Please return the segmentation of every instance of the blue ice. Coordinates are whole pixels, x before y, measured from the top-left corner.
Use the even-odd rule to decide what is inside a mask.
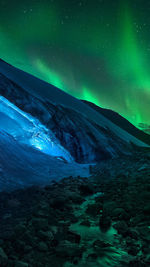
[[[59,142],[55,137],[53,133],[43,125],[40,121],[29,114],[24,112],[8,100],[2,96],[0,96],[0,130],[4,131],[9,134],[16,140],[21,143],[31,146],[41,151],[42,152],[55,157],[59,157],[63,158],[69,162],[70,162],[74,161],[69,152],[62,147]]]

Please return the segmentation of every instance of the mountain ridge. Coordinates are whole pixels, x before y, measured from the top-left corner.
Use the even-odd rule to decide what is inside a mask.
[[[49,101],[52,103],[64,105],[77,111],[80,112],[89,118],[93,119],[94,116],[95,123],[99,124],[101,127],[101,125],[112,128],[115,133],[119,136],[121,135],[122,139],[123,139],[128,142],[132,142],[138,144],[142,146],[145,146],[145,144],[132,136],[128,135],[124,130],[119,127],[97,112],[96,112],[90,107],[89,107],[81,101],[64,92],[56,87],[49,84],[33,76],[14,67],[10,65],[3,61],[0,61],[0,72],[4,75],[9,79],[13,81],[21,87],[23,87],[26,92],[27,90],[29,94],[32,94],[38,98],[42,99],[44,101]]]
[[[117,112],[110,109],[103,108],[91,102],[86,100],[82,100],[83,102],[87,104],[98,112],[102,114],[114,123],[136,137],[137,138],[141,140],[149,145],[150,145],[150,135],[139,129],[122,116],[118,113]]]

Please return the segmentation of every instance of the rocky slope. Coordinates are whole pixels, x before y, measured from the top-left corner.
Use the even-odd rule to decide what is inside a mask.
[[[74,179],[71,177],[63,180],[59,183],[55,183],[42,189],[37,187],[33,187],[25,190],[19,190],[10,194],[1,193],[0,198],[0,211],[2,220],[0,222],[0,266],[5,266],[48,267],[52,266],[61,267],[71,267],[75,266],[82,267],[100,267],[131,267],[140,266],[145,267],[150,265],[150,229],[149,225],[150,213],[149,197],[150,183],[150,167],[149,169],[150,156],[149,152],[137,151],[129,158],[126,156],[119,158],[109,160],[109,165],[104,163],[93,168],[91,177]]]

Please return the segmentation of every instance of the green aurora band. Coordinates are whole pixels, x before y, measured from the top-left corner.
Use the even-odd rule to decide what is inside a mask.
[[[38,77],[50,83],[72,95],[78,98],[88,100],[102,107],[110,108],[118,112],[134,124],[145,123],[150,125],[149,109],[150,97],[150,39],[148,38],[150,27],[149,15],[150,7],[145,5],[141,10],[142,5],[142,1],[138,0],[136,5],[128,1],[101,1],[95,0],[93,4],[91,0],[75,1],[59,0],[51,1],[46,0],[32,1],[21,1],[16,0],[13,4],[6,0],[1,7],[0,14],[0,57],[13,65]],[[142,10],[147,12],[144,18]]]

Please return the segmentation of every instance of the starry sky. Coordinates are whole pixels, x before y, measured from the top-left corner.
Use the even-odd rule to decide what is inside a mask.
[[[42,0],[0,0],[0,58],[15,66],[36,76],[54,85],[72,95],[78,98],[88,100],[102,107],[110,108],[118,112],[137,126],[140,123],[150,124],[149,108],[150,98],[150,1],[146,0]]]

